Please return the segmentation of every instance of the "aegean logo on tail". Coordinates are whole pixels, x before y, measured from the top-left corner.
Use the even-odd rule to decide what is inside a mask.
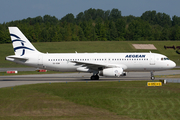
[[[10,34],[10,36],[12,36],[18,39],[12,40],[12,44],[14,42],[21,42],[21,45],[23,46],[19,46],[14,48],[14,52],[17,52],[15,51],[19,49],[23,49],[22,52],[21,56],[23,56],[25,53],[25,49],[33,51],[35,50],[32,49],[24,46],[25,41],[21,40],[21,38],[14,34]]]

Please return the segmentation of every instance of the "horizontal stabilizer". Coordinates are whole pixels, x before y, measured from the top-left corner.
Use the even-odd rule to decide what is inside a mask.
[[[26,60],[28,60],[28,58],[22,56],[10,55],[12,56],[8,56],[7,55],[6,60],[8,60],[8,58],[13,59]]]

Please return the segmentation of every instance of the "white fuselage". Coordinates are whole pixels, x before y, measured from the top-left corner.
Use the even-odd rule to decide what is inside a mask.
[[[80,62],[91,63],[99,65],[103,65],[108,68],[109,67],[114,66],[123,68],[123,70],[127,72],[130,71],[157,71],[171,69],[176,66],[176,64],[165,56],[160,54],[152,53],[68,53],[58,54],[54,53],[48,54],[38,53],[40,54],[36,54],[25,56],[24,57],[30,58],[26,61],[18,60],[8,59],[11,61],[17,62],[18,63],[27,65],[43,69],[59,71],[80,71],[76,68],[79,68],[83,66],[83,64],[77,65],[79,64],[72,62],[75,61]]]
[[[165,56],[160,54],[152,53],[97,53],[67,53],[55,54],[57,53],[49,54],[45,54],[40,52],[36,49],[19,29],[20,28],[14,27],[8,27],[9,29],[11,39],[14,50],[15,55],[7,56],[6,59],[7,60],[22,64],[31,66],[36,67],[42,69],[52,70],[59,71],[65,71],[70,72],[68,71],[76,72],[74,71],[84,72],[88,72],[93,73],[93,76],[91,76],[91,80],[99,80],[99,75],[101,76],[114,77],[126,76],[126,72],[133,71],[151,71],[151,79],[154,79],[153,72],[154,71],[164,70],[171,69],[176,66],[176,64]]]

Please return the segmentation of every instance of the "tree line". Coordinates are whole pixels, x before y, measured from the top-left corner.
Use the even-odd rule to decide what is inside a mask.
[[[46,15],[42,17],[38,16],[34,18],[30,18],[30,17],[26,19],[13,21],[0,24],[0,43],[11,43],[8,30],[8,26],[16,26],[20,28],[20,29],[26,36],[31,42],[49,42],[72,41],[144,41],[167,40],[180,40],[180,17],[175,15],[171,18],[168,14],[156,12],[157,11],[147,11],[143,13],[140,17],[136,17],[132,15],[126,16],[122,16],[120,10],[113,8],[115,9],[105,11],[101,9],[93,9],[91,8],[80,13],[75,17],[71,12],[59,20],[54,16]]]

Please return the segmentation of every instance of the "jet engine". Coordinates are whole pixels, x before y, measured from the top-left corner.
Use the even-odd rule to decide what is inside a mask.
[[[121,68],[107,68],[105,69],[104,69],[101,71],[99,73],[100,76],[115,77],[118,77],[122,75],[123,73],[123,69]]]

